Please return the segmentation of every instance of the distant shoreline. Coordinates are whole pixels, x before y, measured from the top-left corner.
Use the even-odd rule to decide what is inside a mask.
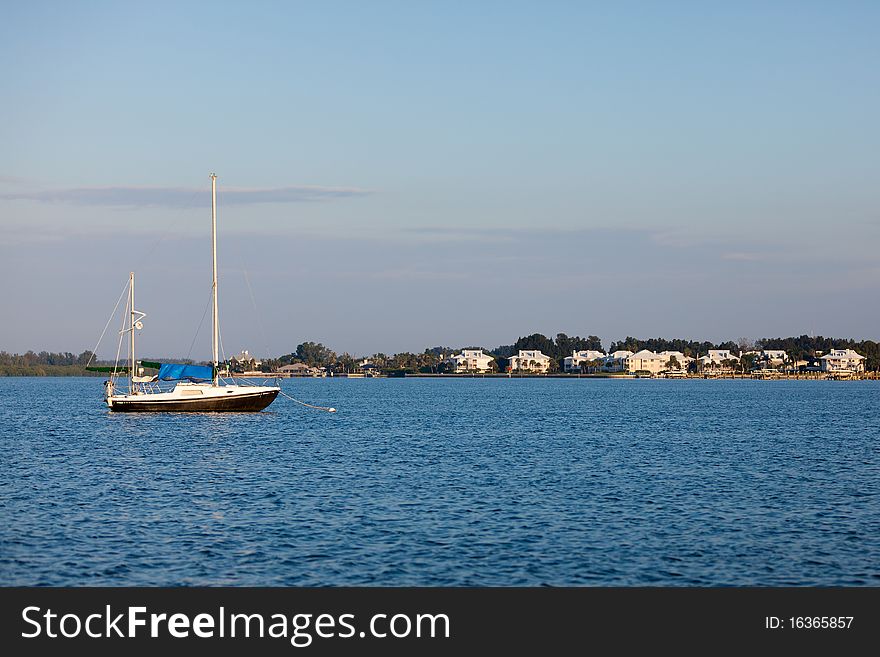
[[[406,373],[389,375],[337,374],[330,376],[296,376],[282,375],[276,376],[271,373],[240,375],[227,378],[246,379],[312,379],[316,378],[329,379],[369,379],[373,378],[390,379],[486,379],[547,379],[624,380],[647,379],[682,380],[755,380],[767,381],[790,380],[851,381],[880,380],[880,373],[870,371],[843,378],[824,372],[814,372],[795,374],[782,374],[770,377],[722,374],[705,375],[699,374],[678,377],[650,376],[621,373],[572,374],[559,373],[545,374],[471,373]],[[69,378],[73,377],[96,378],[107,377],[106,373],[78,371],[79,368],[69,368],[73,371],[60,373],[54,372],[18,372],[12,373],[0,371],[0,378]],[[62,366],[42,368],[52,370],[67,369]]]
[[[402,377],[382,377],[386,378],[534,378],[585,379],[655,379],[678,380],[746,379],[761,380],[880,380],[877,373],[873,372],[861,373],[855,376],[846,378],[836,378],[824,372],[811,372],[795,375],[781,375],[770,377],[763,377],[751,375],[706,375],[696,374],[688,376],[678,376],[672,377],[609,373],[583,374],[567,374],[563,373],[543,374],[516,374],[498,373],[476,374],[426,374],[422,373],[406,374]]]
[[[46,365],[37,365],[33,366],[16,366],[0,367],[0,378],[5,377],[54,377],[58,378],[71,377],[106,377],[106,373],[92,372],[86,371],[84,366]]]
[[[619,378],[628,374],[639,376],[669,371],[678,378],[772,378],[816,378],[815,371],[826,371],[836,377],[862,378],[860,371],[869,373],[864,378],[877,378],[880,367],[880,342],[804,335],[798,337],[749,339],[719,343],[677,338],[628,338],[611,343],[607,355],[599,337],[592,335],[585,338],[558,333],[554,340],[538,332],[492,349],[476,346],[458,348],[435,346],[420,352],[377,353],[369,356],[354,356],[347,352],[339,353],[321,343],[307,341],[299,344],[293,352],[281,356],[257,358],[245,350],[218,363],[222,372],[228,368],[239,373],[239,377],[358,376],[450,376],[459,372],[464,376],[520,376],[519,371],[530,370],[540,376],[549,375],[567,379],[574,370],[588,370],[581,378]],[[0,350],[0,376],[106,376],[105,372],[87,373],[85,367],[106,370],[115,364],[125,370],[130,361],[96,360],[96,355],[89,349],[78,354],[67,352],[29,351],[21,355]],[[825,359],[836,350],[851,350],[855,352],[833,367],[826,367]],[[140,361],[148,376],[156,373],[160,362],[169,362],[167,358],[157,357]],[[176,362],[211,365],[185,358]],[[533,360],[523,365],[520,361],[524,353]],[[642,363],[624,363],[629,355]],[[857,372],[853,377],[844,372]]]

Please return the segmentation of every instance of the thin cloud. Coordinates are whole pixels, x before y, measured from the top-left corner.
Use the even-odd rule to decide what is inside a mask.
[[[738,261],[757,261],[765,259],[763,254],[747,252],[733,252],[729,253],[726,253],[721,256],[723,260]]]
[[[20,177],[8,175],[0,174],[0,185],[7,186],[18,186],[27,185],[32,182]]]
[[[688,231],[674,229],[656,232],[651,235],[651,239],[659,246],[664,247],[684,249],[712,247],[722,245],[730,242],[729,238],[721,236],[715,236],[704,234],[698,234]]]
[[[210,193],[204,188],[111,186],[113,187],[87,187],[8,193],[0,193],[0,200],[27,200],[50,203],[63,203],[82,206],[144,207],[169,207],[178,208],[196,205],[199,198]],[[239,205],[269,203],[286,203],[317,202],[370,195],[372,191],[356,188],[309,186],[290,186],[274,188],[226,188],[217,193],[225,205]]]
[[[556,228],[552,227],[532,228],[518,228],[496,227],[486,228],[429,226],[405,228],[400,231],[403,235],[407,234],[412,235],[421,240],[435,242],[506,242],[533,243],[537,240],[546,241],[561,240],[606,239],[618,237],[640,237],[647,233],[639,229],[598,227],[586,228]]]
[[[0,247],[15,247],[26,246],[36,244],[44,244],[50,242],[59,242],[65,239],[63,235],[57,232],[45,231],[35,232],[25,227],[19,226],[5,226],[0,233]]]

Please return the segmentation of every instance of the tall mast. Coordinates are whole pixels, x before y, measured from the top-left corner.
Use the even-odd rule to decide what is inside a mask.
[[[134,378],[136,374],[135,369],[136,365],[135,360],[135,316],[136,312],[134,306],[134,272],[130,272],[130,296],[129,300],[130,314],[130,371],[129,394],[134,394]]]
[[[218,348],[219,344],[218,299],[218,291],[216,233],[216,176],[213,172],[211,175],[212,185],[212,258],[213,272],[212,285],[213,307],[212,322],[213,326],[212,335],[213,378],[212,385],[218,386]]]

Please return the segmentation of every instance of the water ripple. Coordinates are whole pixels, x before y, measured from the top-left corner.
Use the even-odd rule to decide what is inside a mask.
[[[880,581],[880,473],[878,454],[880,399],[876,383],[720,381],[454,380],[297,380],[284,382],[292,395],[341,409],[334,415],[310,412],[280,400],[261,414],[197,415],[108,414],[101,404],[98,379],[0,379],[0,582],[5,585],[549,585],[812,585],[877,586]]]

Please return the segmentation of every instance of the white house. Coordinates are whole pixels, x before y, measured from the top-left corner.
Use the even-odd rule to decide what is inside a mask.
[[[447,357],[443,362],[450,366],[456,373],[463,372],[486,372],[491,370],[491,362],[495,359],[479,349],[464,349],[460,354]]]
[[[255,368],[259,368],[262,363],[259,359],[249,354],[248,350],[243,350],[239,353],[231,358],[241,364],[244,364],[253,361]]]
[[[509,357],[509,371],[542,373],[546,373],[550,370],[551,357],[544,355],[540,350],[519,350],[518,355]]]
[[[771,369],[776,369],[788,362],[788,354],[783,350],[752,350],[740,354],[741,359],[747,356],[752,356],[754,365],[752,369],[756,370]]]
[[[771,365],[782,365],[787,359],[787,353],[783,350],[761,350],[761,358]]]
[[[626,370],[626,359],[633,355],[633,352],[626,350],[618,350],[607,355],[603,360],[602,369],[607,372],[621,372]]]
[[[572,355],[564,358],[564,371],[568,373],[575,371],[582,372],[584,368],[581,364],[588,364],[589,362],[603,359],[607,355],[603,352],[594,350],[586,350],[582,351],[573,351]]]
[[[712,367],[714,368],[723,367],[723,361],[739,362],[739,357],[735,356],[730,350],[709,350],[707,355],[699,358],[699,362],[705,367]]]
[[[821,371],[836,372],[844,371],[861,372],[865,370],[865,357],[850,349],[833,349],[828,354],[821,357]]]
[[[629,372],[642,372],[646,371],[655,374],[668,369],[667,364],[669,357],[651,351],[646,349],[643,349],[626,358],[625,363],[626,370]]]
[[[694,360],[692,357],[686,356],[681,351],[675,351],[666,350],[659,353],[666,358],[666,362],[668,363],[670,359],[674,358],[678,363],[678,367],[673,369],[682,370],[687,369],[687,366]],[[667,365],[666,369],[670,369]]]

